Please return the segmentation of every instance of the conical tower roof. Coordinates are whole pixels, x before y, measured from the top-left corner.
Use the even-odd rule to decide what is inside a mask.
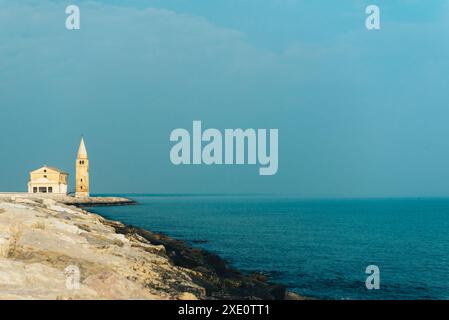
[[[81,137],[81,139],[78,151],[77,158],[80,159],[87,159],[88,157],[87,151],[86,148],[83,137]]]

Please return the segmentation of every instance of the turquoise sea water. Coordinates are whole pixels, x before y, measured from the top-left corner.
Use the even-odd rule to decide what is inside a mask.
[[[305,200],[282,197],[236,196],[132,196],[140,205],[121,207],[97,207],[90,210],[106,217],[153,231],[162,232],[218,254],[231,263],[235,267],[246,272],[261,271],[270,275],[272,281],[282,283],[302,295],[327,299],[449,299],[449,199],[386,199],[364,200]],[[367,290],[365,286],[365,268],[372,263],[380,268],[380,290]]]

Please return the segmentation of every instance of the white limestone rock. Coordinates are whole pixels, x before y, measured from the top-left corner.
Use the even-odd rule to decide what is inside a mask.
[[[186,271],[173,265],[167,257],[163,246],[155,246],[140,237],[129,237],[116,233],[114,228],[103,223],[106,220],[99,216],[74,207],[70,207],[51,199],[43,199],[0,197],[0,299],[191,299],[203,297],[205,293],[204,289],[194,284]],[[79,285],[74,288],[69,285],[78,278],[73,275],[68,274],[66,270],[79,270]]]

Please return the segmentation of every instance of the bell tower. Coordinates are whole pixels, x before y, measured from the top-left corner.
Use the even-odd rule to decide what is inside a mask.
[[[89,163],[88,156],[83,137],[81,139],[78,151],[76,163],[76,188],[75,197],[89,197]]]

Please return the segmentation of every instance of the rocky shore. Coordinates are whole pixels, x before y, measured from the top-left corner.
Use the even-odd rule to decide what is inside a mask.
[[[179,299],[183,300],[204,299],[300,299],[298,295],[288,292],[283,286],[268,283],[262,275],[246,276],[231,268],[219,257],[211,253],[190,247],[184,242],[145,230],[102,218],[83,209],[54,199],[27,195],[4,195],[0,195],[0,299]],[[74,203],[79,206],[86,204]]]
[[[71,196],[58,194],[53,194],[49,193],[45,194],[39,194],[39,195],[27,193],[0,193],[0,199],[5,198],[18,197],[28,199],[51,199],[63,204],[70,205],[74,205],[80,207],[108,206],[127,205],[132,205],[137,203],[130,199],[119,197],[97,197],[79,198]]]

